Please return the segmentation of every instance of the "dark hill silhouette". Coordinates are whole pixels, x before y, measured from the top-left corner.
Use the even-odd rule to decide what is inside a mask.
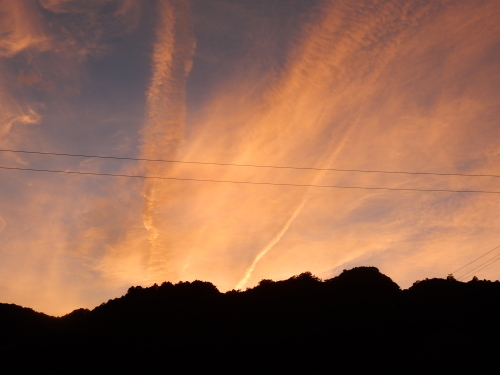
[[[211,283],[201,281],[172,283],[167,282],[149,287],[131,287],[124,296],[109,301],[92,310],[80,309],[58,319],[13,305],[0,305],[0,327],[3,334],[0,348],[4,354],[30,353],[45,358],[56,353],[60,360],[86,362],[119,359],[124,362],[145,361],[150,364],[181,363],[187,366],[237,363],[261,365],[271,363],[294,366],[301,363],[316,364],[329,368],[336,363],[349,363],[356,368],[375,366],[395,367],[400,361],[424,368],[439,363],[451,363],[457,358],[483,357],[496,348],[496,336],[500,331],[500,282],[474,280],[467,283],[459,282],[452,277],[419,281],[407,290],[401,290],[396,283],[373,267],[359,267],[344,271],[337,277],[323,281],[307,272],[283,281],[262,280],[256,287],[242,291],[219,292]]]

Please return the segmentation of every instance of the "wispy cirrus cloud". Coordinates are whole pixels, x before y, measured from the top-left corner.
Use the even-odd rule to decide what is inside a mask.
[[[147,94],[147,108],[145,124],[141,132],[142,136],[142,157],[152,159],[175,159],[183,136],[186,111],[186,99],[185,84],[187,76],[192,66],[192,57],[194,53],[195,43],[189,20],[190,14],[189,3],[185,1],[161,1],[158,5],[159,23],[153,55],[153,65],[151,82]],[[175,278],[175,268],[172,264],[173,260],[169,255],[172,250],[168,238],[168,223],[165,219],[165,208],[169,206],[173,197],[170,193],[166,182],[153,180],[145,182],[143,193],[145,201],[145,207],[142,215],[144,225],[147,231],[150,244],[148,266],[152,279],[159,280],[163,278]],[[167,164],[149,163],[144,166],[148,175],[158,176],[165,175],[169,168]]]
[[[11,57],[29,48],[34,48],[40,51],[46,50],[49,46],[50,42],[46,34],[43,22],[37,13],[32,11],[34,2],[26,1],[18,1],[14,2],[6,0],[2,0],[0,3],[2,10],[0,17],[0,32],[2,35],[0,42],[0,57]]]
[[[0,20],[0,29],[7,37],[0,42],[0,141],[3,147],[109,154],[112,150],[132,156],[243,164],[476,173],[493,174],[499,162],[498,133],[498,57],[500,8],[496,1],[467,2],[448,0],[430,2],[372,1],[274,1],[111,1],[47,0],[4,3],[9,16]],[[0,299],[59,314],[84,305],[90,307],[123,292],[132,284],[199,279],[212,281],[222,290],[255,285],[262,278],[281,279],[309,270],[322,277],[331,277],[346,267],[374,264],[404,287],[419,278],[445,275],[497,244],[496,196],[413,192],[395,192],[178,181],[159,181],[3,172],[1,188],[0,215],[7,224],[2,229]],[[132,174],[146,174],[195,179],[327,185],[499,190],[496,179],[351,173],[261,168],[41,158],[3,153],[2,163]],[[494,267],[483,276],[496,277]]]
[[[496,132],[489,120],[478,125],[485,131],[468,138],[478,119],[493,118],[483,112],[494,113],[493,85],[480,76],[496,77],[494,60],[486,58],[495,51],[496,38],[492,24],[497,18],[498,6],[491,2],[463,5],[453,2],[427,3],[324,1],[303,25],[302,35],[289,51],[283,69],[274,71],[240,70],[236,61],[231,80],[216,88],[203,110],[191,117],[193,131],[183,147],[184,158],[246,164],[281,165],[400,170],[491,170],[496,158],[495,145],[480,136]],[[425,269],[431,275],[445,274],[453,253],[464,254],[471,248],[473,225],[466,217],[490,216],[482,197],[449,196],[313,189],[303,208],[304,189],[199,184],[179,189],[177,198],[180,225],[173,224],[179,233],[172,245],[190,254],[184,277],[214,280],[223,289],[242,285],[242,279],[252,285],[262,278],[288,277],[308,269],[323,276],[333,275],[339,267],[367,261],[378,264],[404,285]],[[337,185],[404,187],[474,187],[490,181],[450,180],[379,175],[290,172],[247,168],[187,168],[183,166],[172,170],[182,176],[212,179],[305,183],[319,182]],[[464,73],[483,60],[484,72]],[[422,259],[418,267],[404,264],[405,259]],[[483,102],[478,87],[484,87],[487,93]],[[480,232],[494,233],[488,223]],[[449,226],[450,216],[462,219]],[[472,207],[481,208],[472,215]],[[492,151],[486,153],[478,144]]]
[[[138,27],[141,7],[140,2],[128,0],[109,2],[47,1],[1,1],[0,29],[2,36],[0,47],[0,144],[3,148],[37,150],[73,150],[77,143],[88,149],[88,140],[105,141],[102,130],[85,122],[85,117],[94,108],[88,97],[100,93],[92,87],[102,79],[91,79],[90,63],[101,60],[112,51],[111,42]],[[104,250],[117,242],[122,225],[111,225],[109,229],[99,227],[100,223],[89,223],[90,218],[98,218],[105,208],[117,211],[122,203],[120,196],[109,206],[102,205],[100,188],[106,190],[99,182],[40,174],[14,174],[3,171],[2,178],[0,214],[8,224],[2,232],[2,285],[11,284],[2,291],[2,301],[19,303],[56,314],[86,303],[97,303],[90,289],[103,284],[95,278],[104,272],[101,262]],[[63,169],[80,168],[100,168],[101,165],[80,165],[71,159],[23,156],[3,152],[0,156],[3,165]],[[72,142],[74,131],[87,135]],[[121,220],[125,226],[127,213],[121,208]],[[19,273],[11,273],[8,267],[14,267]],[[77,239],[86,240],[85,244],[79,244]],[[105,246],[96,246],[99,241]]]

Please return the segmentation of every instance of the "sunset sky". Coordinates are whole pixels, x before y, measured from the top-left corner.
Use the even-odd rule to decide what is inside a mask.
[[[375,266],[405,289],[418,279],[444,277],[500,244],[500,194],[347,189],[279,185],[332,185],[348,187],[500,191],[500,178],[326,171],[317,169],[344,169],[500,175],[500,1],[489,0],[0,0],[0,149],[266,166],[307,167],[316,169],[294,169],[154,162],[0,152],[0,167],[40,169],[279,184],[272,185],[112,177],[0,169],[0,302],[18,304],[57,316],[81,307],[91,308],[124,293],[132,285],[198,280],[211,281],[222,291],[252,287],[262,279],[284,279],[308,270],[325,280],[355,266]],[[481,278],[499,279],[499,261],[474,274]],[[499,248],[460,272],[457,276],[500,254]]]

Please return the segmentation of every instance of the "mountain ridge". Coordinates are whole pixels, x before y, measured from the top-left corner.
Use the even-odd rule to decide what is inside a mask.
[[[403,290],[393,281],[374,267],[357,267],[343,272],[338,276],[324,281],[307,272],[282,281],[263,280],[256,286],[243,291],[232,290],[222,294],[212,283],[200,281],[156,284],[150,287],[131,287],[125,295],[108,301],[93,309],[78,309],[62,317],[53,317],[14,305],[0,304],[0,329],[3,334],[0,347],[3,353],[31,352],[36,353],[58,352],[69,358],[96,358],[103,353],[119,356],[147,357],[153,354],[177,360],[194,357],[207,359],[216,358],[221,352],[237,361],[251,356],[256,361],[283,361],[287,358],[309,361],[316,357],[320,362],[330,357],[346,358],[360,352],[379,363],[386,353],[396,354],[402,358],[415,355],[424,363],[447,360],[464,350],[458,343],[475,341],[477,350],[486,350],[491,338],[500,332],[500,325],[497,318],[500,311],[500,282],[474,279],[466,283],[457,281],[451,276],[445,279],[428,279],[415,282],[410,288]]]

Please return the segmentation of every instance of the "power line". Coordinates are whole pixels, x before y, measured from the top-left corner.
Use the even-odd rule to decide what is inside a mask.
[[[352,189],[369,190],[403,191],[430,192],[464,193],[466,193],[500,194],[500,191],[470,190],[431,189],[403,188],[375,187],[350,186],[328,185],[297,184],[287,183],[256,182],[248,181],[220,180],[168,177],[158,176],[133,175],[105,173],[92,172],[70,171],[41,169],[14,167],[10,167],[0,166],[0,169],[9,170],[31,171],[40,172],[86,175],[118,177],[165,180],[192,181],[201,182],[227,183],[238,184],[264,185],[279,186],[305,187],[322,188]]]
[[[492,262],[488,264],[476,271],[477,272],[478,272],[488,267],[494,263],[500,260],[500,258],[495,259],[493,262]]]
[[[462,267],[452,272],[451,274],[454,274],[459,271],[473,263],[490,253],[499,248],[500,248],[500,245],[490,250],[472,261],[468,263]]]
[[[500,254],[481,264],[475,268],[458,278],[459,282],[460,281],[469,277],[472,273],[481,271],[482,270],[485,268],[489,267],[492,264],[499,260],[500,260]]]
[[[350,169],[330,168],[300,167],[288,166],[266,165],[248,164],[226,163],[191,161],[157,159],[122,157],[96,155],[76,154],[47,152],[31,151],[4,149],[0,149],[0,152],[8,152],[30,154],[61,156],[78,157],[122,160],[141,161],[154,162],[175,163],[188,164],[207,165],[228,166],[241,167],[264,168],[280,169],[303,170],[328,171],[341,172],[373,173],[392,174],[421,175],[448,176],[473,177],[487,177],[500,178],[500,175],[488,174],[475,174],[453,173],[423,172],[399,171],[377,170]]]
[[[458,278],[458,280],[461,280],[468,277],[468,275],[469,275],[473,273],[477,270],[482,269],[488,266],[493,263],[497,260],[500,259],[500,254],[498,254],[484,262],[480,264],[471,270],[467,272]],[[490,261],[495,260],[492,262]],[[484,267],[482,266],[487,265]]]

